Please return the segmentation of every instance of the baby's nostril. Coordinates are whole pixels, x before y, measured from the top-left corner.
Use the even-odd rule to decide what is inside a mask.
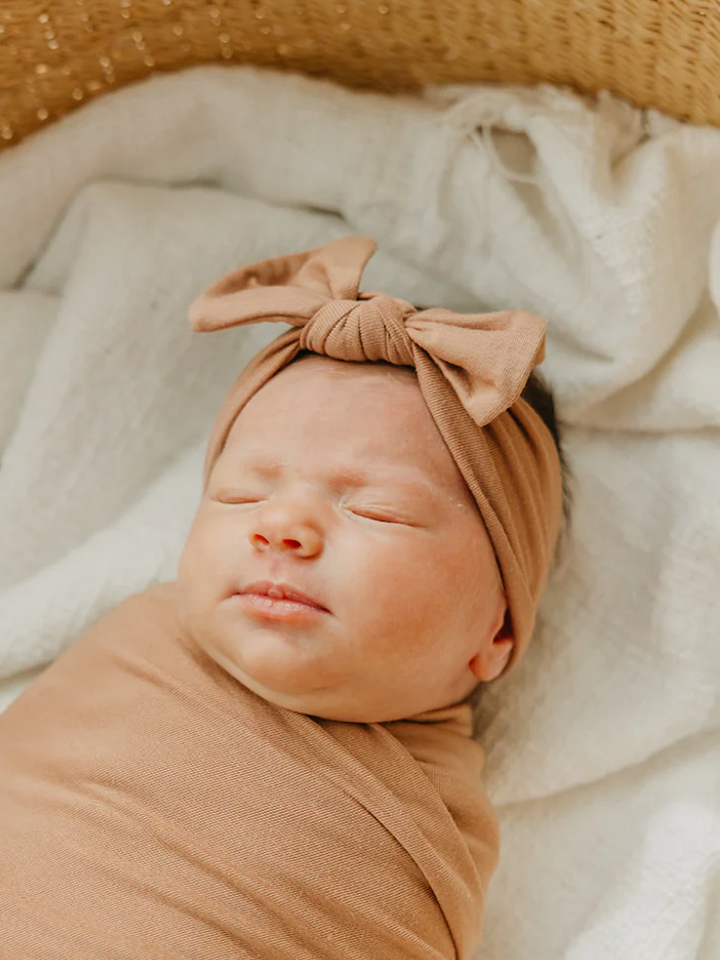
[[[282,542],[285,547],[289,549],[297,549],[301,547],[300,541],[293,539],[285,538]]]
[[[269,546],[269,540],[262,535],[258,534],[254,534],[251,539],[253,544],[257,546]]]

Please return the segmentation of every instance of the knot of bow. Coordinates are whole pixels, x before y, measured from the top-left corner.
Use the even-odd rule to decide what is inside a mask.
[[[412,343],[405,322],[408,317],[416,312],[411,303],[382,294],[365,293],[360,295],[357,300],[329,299],[311,316],[300,330],[299,349],[334,358],[353,362],[382,361],[401,366],[414,366]]]

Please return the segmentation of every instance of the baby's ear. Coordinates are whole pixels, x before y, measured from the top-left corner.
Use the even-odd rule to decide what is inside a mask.
[[[474,676],[480,681],[486,682],[496,679],[504,670],[510,658],[515,641],[509,614],[506,607],[505,612],[500,626],[496,633],[487,637],[479,650],[469,663],[469,667]]]

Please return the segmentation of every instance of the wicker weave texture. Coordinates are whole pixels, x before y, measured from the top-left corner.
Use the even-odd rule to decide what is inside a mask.
[[[0,5],[0,145],[10,146],[29,133],[94,97],[158,71],[169,71],[211,61],[268,65],[327,76],[348,84],[390,90],[411,89],[427,83],[486,81],[530,83],[542,81],[571,86],[588,93],[607,88],[639,105],[656,107],[677,117],[699,123],[720,124],[720,0],[379,0],[142,0],[4,0]]]

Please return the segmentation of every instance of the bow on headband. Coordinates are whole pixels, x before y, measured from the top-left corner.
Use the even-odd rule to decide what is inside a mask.
[[[556,444],[539,416],[520,396],[534,366],[543,360],[546,321],[522,311],[464,315],[441,309],[417,311],[409,302],[380,293],[358,293],[362,272],[377,246],[371,238],[351,236],[310,251],[265,261],[230,273],[208,288],[191,306],[190,319],[195,331],[212,331],[246,323],[280,321],[292,325],[255,358],[232,387],[212,430],[205,463],[206,482],[240,410],[256,391],[303,350],[350,362],[381,361],[414,368],[426,403],[476,502],[493,544],[503,580],[515,639],[511,665],[520,657],[530,637],[558,535],[561,511],[561,474]]]

